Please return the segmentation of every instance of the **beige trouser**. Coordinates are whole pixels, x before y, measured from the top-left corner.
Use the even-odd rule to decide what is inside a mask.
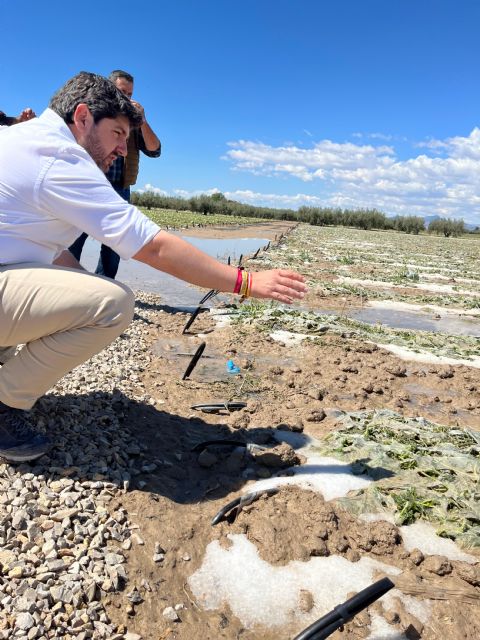
[[[30,409],[37,399],[56,383],[61,377],[102,349],[124,331],[133,318],[134,300],[133,293],[121,283],[83,271],[67,268],[30,263],[0,267],[0,346],[26,345],[0,368],[0,401],[10,406],[22,409]]]

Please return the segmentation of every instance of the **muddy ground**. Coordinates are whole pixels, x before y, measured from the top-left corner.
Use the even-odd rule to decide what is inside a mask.
[[[441,638],[474,640],[480,636],[480,568],[404,550],[397,527],[386,522],[362,523],[333,503],[326,503],[319,494],[296,488],[286,489],[274,496],[259,500],[238,514],[237,520],[212,526],[211,519],[223,505],[239,495],[250,481],[270,475],[275,469],[240,456],[227,447],[207,448],[202,454],[192,449],[206,440],[223,438],[268,445],[275,430],[302,432],[320,438],[336,427],[335,409],[350,410],[389,408],[408,416],[423,416],[441,424],[480,427],[480,370],[463,366],[436,366],[405,362],[388,352],[352,338],[326,333],[318,344],[284,345],[248,327],[218,326],[208,313],[200,315],[187,335],[181,334],[188,315],[176,312],[160,300],[152,305],[159,320],[147,326],[153,360],[139,376],[139,389],[155,398],[155,406],[137,405],[124,419],[135,426],[143,452],[143,465],[152,464],[152,471],[137,475],[130,490],[110,506],[126,508],[130,520],[138,525],[139,540],[126,552],[129,592],[136,586],[141,596],[139,604],[131,604],[124,592],[107,596],[107,613],[118,626],[149,640],[239,639],[244,640],[288,640],[302,629],[246,629],[228,608],[207,612],[199,607],[186,580],[201,566],[207,544],[216,539],[228,546],[228,533],[244,533],[257,545],[261,558],[281,566],[293,560],[305,562],[311,557],[337,553],[354,562],[365,555],[402,569],[396,583],[404,592],[433,600],[431,620],[425,625],[406,611],[401,603],[386,616],[394,629],[410,638],[435,639]],[[331,637],[358,640],[369,636],[370,609]],[[191,409],[196,403],[242,401],[248,405],[240,411],[211,414]],[[202,340],[208,343],[202,359],[187,381],[181,378],[190,357]],[[179,605],[179,621],[170,622],[162,615],[165,607]],[[230,376],[225,372],[228,358],[241,368],[241,376]],[[313,606],[306,592],[300,605],[306,611]],[[379,602],[371,609],[381,611]]]

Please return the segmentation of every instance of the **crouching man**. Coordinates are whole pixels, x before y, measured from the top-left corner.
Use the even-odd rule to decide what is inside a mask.
[[[141,124],[142,117],[130,100],[107,79],[94,73],[81,72],[65,84],[53,97],[48,108],[37,118],[2,131],[0,149],[0,346],[6,347],[23,343],[24,347],[0,368],[0,456],[9,461],[23,461],[37,459],[50,448],[50,438],[33,432],[23,413],[64,375],[102,349],[124,331],[133,317],[134,295],[121,283],[86,272],[66,249],[82,231],[110,247],[125,259],[132,258],[198,286],[287,302],[303,297],[305,289],[303,277],[291,271],[273,270],[247,274],[217,261],[181,239],[164,231],[116,193],[104,175],[116,158],[127,154],[127,140],[131,130]]]

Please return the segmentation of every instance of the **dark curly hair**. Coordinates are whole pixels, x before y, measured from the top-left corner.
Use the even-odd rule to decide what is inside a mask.
[[[127,97],[108,79],[98,74],[82,71],[66,82],[64,86],[58,90],[52,98],[49,105],[67,124],[72,124],[74,111],[79,104],[87,104],[95,123],[104,118],[114,118],[120,115],[125,116],[129,121],[132,128],[140,126],[142,122],[142,116]]]

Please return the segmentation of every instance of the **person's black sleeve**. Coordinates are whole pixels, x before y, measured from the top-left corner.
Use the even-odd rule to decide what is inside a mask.
[[[139,148],[146,156],[154,158],[159,157],[161,154],[161,142],[157,150],[150,150],[146,149],[146,148],[143,136],[140,130],[138,132],[138,146]]]

